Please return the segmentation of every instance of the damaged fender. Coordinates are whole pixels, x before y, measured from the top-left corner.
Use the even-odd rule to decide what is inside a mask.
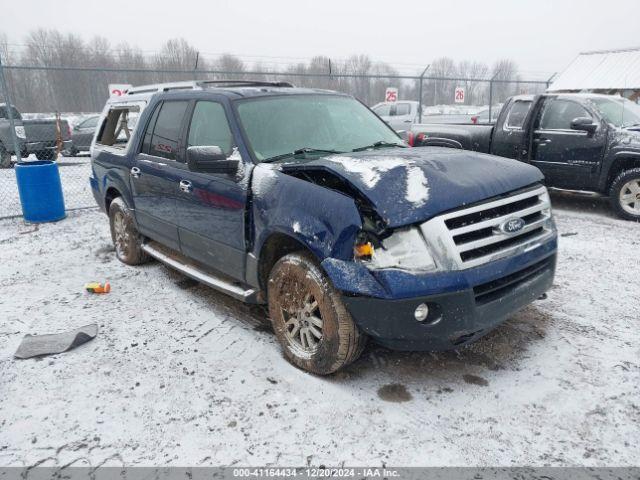
[[[270,165],[259,165],[253,170],[252,189],[252,215],[256,234],[253,251],[255,257],[259,260],[261,249],[272,234],[284,234],[296,240],[310,250],[324,266],[327,259],[334,259],[353,264],[353,248],[357,234],[362,224],[360,214],[353,199],[345,194],[290,176]],[[339,279],[335,277],[341,270],[336,268],[324,268],[340,290]]]

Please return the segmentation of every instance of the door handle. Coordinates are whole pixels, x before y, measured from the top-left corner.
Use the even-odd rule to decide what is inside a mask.
[[[534,139],[534,143],[535,143],[541,146],[551,143],[551,140],[547,138],[536,138],[538,139]]]
[[[130,173],[131,177],[135,178],[139,178],[141,174],[141,170],[137,167],[133,167],[130,169]]]
[[[180,188],[180,190],[186,193],[191,193],[193,189],[191,182],[185,180],[181,180],[179,184]]]

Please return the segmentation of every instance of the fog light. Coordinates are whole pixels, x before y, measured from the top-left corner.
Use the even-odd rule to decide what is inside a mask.
[[[422,303],[416,307],[414,314],[415,319],[420,322],[421,322],[425,321],[429,313],[429,309],[427,305],[428,304]]]

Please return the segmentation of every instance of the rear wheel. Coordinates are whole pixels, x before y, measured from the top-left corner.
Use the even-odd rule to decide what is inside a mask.
[[[109,209],[109,214],[111,234],[115,249],[117,258],[124,263],[130,265],[138,265],[149,261],[149,256],[142,249],[142,237],[136,229],[134,219],[130,209],[126,205],[121,197],[116,197],[111,203]]]
[[[635,221],[640,221],[640,168],[632,169],[621,172],[611,185],[610,196],[613,208],[619,216],[625,219]]]
[[[311,255],[299,252],[287,255],[278,261],[271,271],[268,284],[268,295],[269,311],[274,330],[288,360],[296,366],[312,373],[323,375],[331,374],[359,357],[366,343],[366,336],[360,331],[345,307],[338,293]]]
[[[37,159],[40,160],[52,160],[54,159],[56,154],[54,150],[43,150],[35,153]]]
[[[0,168],[11,168],[12,164],[11,153],[6,150],[3,145],[0,145]]]

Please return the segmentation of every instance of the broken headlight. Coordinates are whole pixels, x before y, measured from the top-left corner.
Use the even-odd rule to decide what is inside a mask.
[[[436,271],[436,266],[427,244],[422,234],[418,228],[412,227],[408,229],[395,231],[388,237],[374,245],[369,241],[359,241],[354,248],[354,256],[356,260],[361,262],[371,269],[388,269],[393,268],[410,271]]]

